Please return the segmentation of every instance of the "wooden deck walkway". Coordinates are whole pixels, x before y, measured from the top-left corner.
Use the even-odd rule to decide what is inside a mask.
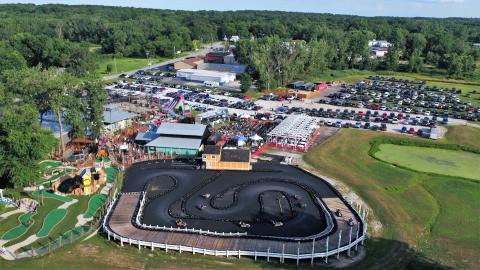
[[[314,252],[322,252],[326,251],[327,247],[326,243],[328,238],[328,250],[330,251],[338,248],[339,235],[341,231],[340,246],[345,246],[349,244],[351,235],[351,243],[357,238],[357,229],[359,238],[363,233],[363,226],[361,222],[345,203],[339,198],[328,198],[324,199],[326,206],[333,212],[337,209],[341,209],[343,217],[335,217],[337,225],[333,233],[327,237],[310,241],[296,242],[278,240],[260,239],[244,237],[223,237],[218,236],[202,235],[194,233],[172,232],[157,230],[147,230],[138,228],[133,225],[135,210],[139,202],[140,196],[140,193],[119,195],[117,203],[108,219],[107,224],[111,231],[123,237],[142,241],[173,245],[179,245],[193,247],[203,249],[227,251],[236,251],[240,250],[244,251],[261,252],[281,253],[283,252],[293,254],[311,254],[314,245]],[[354,220],[354,227],[349,227],[346,221],[351,218]]]

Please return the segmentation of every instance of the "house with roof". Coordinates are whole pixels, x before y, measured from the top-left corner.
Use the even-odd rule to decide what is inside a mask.
[[[195,57],[188,57],[183,60],[179,61],[174,63],[173,66],[175,70],[186,69],[196,69],[198,65],[204,62],[202,58],[197,56],[193,56]]]
[[[122,111],[115,111],[111,109],[106,109],[103,114],[104,120],[104,131],[107,133],[114,133],[119,131],[128,127],[132,124],[132,119],[136,117],[137,115],[138,114]]]
[[[202,160],[205,164],[205,168],[208,170],[237,170],[248,171],[252,169],[251,162],[251,155],[250,150],[246,149],[234,148],[223,148],[218,145],[206,145],[204,151],[202,155]]]
[[[199,152],[203,150],[203,145],[208,137],[208,133],[207,126],[202,124],[169,123],[162,123],[158,129],[154,132],[150,131],[145,133],[138,133],[135,139],[137,141],[143,141],[145,144],[145,148],[150,154],[155,153],[161,153],[166,155],[189,156],[196,156]]]

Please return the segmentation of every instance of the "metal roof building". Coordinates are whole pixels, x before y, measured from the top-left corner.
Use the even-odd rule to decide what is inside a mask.
[[[165,155],[171,155],[194,156],[203,148],[203,144],[207,137],[208,133],[206,125],[198,124],[172,123],[162,123],[155,133],[155,136],[144,134],[137,134],[138,141],[145,141],[149,142],[144,146],[149,153],[161,153]]]
[[[224,84],[235,81],[236,77],[236,73],[222,72],[205,70],[189,69],[179,69],[176,74],[177,78],[181,78],[189,81],[202,82],[200,83],[209,82],[217,82],[220,84]]]

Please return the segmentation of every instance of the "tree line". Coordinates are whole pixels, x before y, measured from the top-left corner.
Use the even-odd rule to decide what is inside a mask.
[[[472,43],[480,43],[480,19],[449,18],[445,19],[421,18],[366,17],[322,14],[264,11],[229,11],[225,12],[211,11],[178,11],[120,7],[88,6],[10,4],[0,6],[0,12],[4,15],[0,19],[0,39],[23,56],[29,65],[40,64],[46,67],[53,66],[66,68],[77,74],[87,74],[92,72],[93,62],[88,51],[89,45],[99,45],[102,53],[144,58],[145,54],[172,57],[176,50],[190,50],[197,47],[199,43],[221,40],[226,36],[239,35],[243,41],[253,38],[264,41],[273,36],[284,41],[304,41],[308,43],[316,43],[318,54],[327,55],[327,69],[342,69],[349,68],[397,70],[401,68],[407,71],[417,72],[422,70],[425,64],[448,70],[449,74],[456,77],[468,77],[472,75],[475,65],[480,56],[479,50],[472,48]],[[375,61],[367,59],[366,41],[373,38],[389,40],[395,46],[385,61]]]

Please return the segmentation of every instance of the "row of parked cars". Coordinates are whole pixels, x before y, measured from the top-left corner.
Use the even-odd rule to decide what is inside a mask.
[[[287,114],[298,113],[304,113],[310,116],[316,117],[347,120],[360,121],[367,123],[374,123],[414,125],[418,125],[433,128],[431,127],[436,127],[437,123],[448,124],[448,117],[440,117],[432,116],[434,117],[418,116],[420,115],[413,116],[409,114],[391,112],[389,113],[386,112],[382,113],[378,111],[373,111],[369,110],[365,111],[358,111],[346,109],[343,110],[339,109],[334,110],[330,109],[314,109],[295,107],[290,107],[292,108],[285,107],[283,113]]]
[[[427,86],[422,82],[399,80],[391,79],[387,80],[383,77],[371,77],[371,81],[363,81],[356,84],[343,84],[340,91],[332,94],[328,95],[328,99],[323,99],[318,102],[335,105],[368,108],[374,110],[387,110],[408,113],[423,114],[427,116],[433,115],[437,116],[450,115],[450,117],[469,120],[480,120],[480,107],[475,107],[469,102],[462,101],[459,96],[460,90],[453,88],[443,88]]]

